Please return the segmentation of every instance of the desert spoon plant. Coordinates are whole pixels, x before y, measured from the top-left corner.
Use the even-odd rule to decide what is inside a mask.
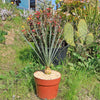
[[[43,99],[54,99],[57,95],[58,88],[61,77],[61,74],[58,72],[50,69],[51,65],[55,59],[56,56],[59,51],[59,49],[63,47],[63,39],[64,41],[63,34],[63,25],[61,17],[57,13],[53,14],[53,10],[50,8],[45,9],[47,10],[40,11],[42,12],[37,11],[33,16],[31,15],[26,19],[28,19],[27,22],[29,26],[29,29],[27,26],[27,30],[25,29],[23,25],[23,31],[22,35],[25,39],[27,42],[35,52],[40,59],[42,64],[45,66],[45,70],[43,71],[37,71],[33,74],[36,85],[37,96]]]
[[[57,15],[58,14],[53,15],[53,12],[51,8],[46,8],[48,9],[41,11],[43,12],[39,12],[37,11],[34,16],[29,16],[28,18],[28,22],[30,31],[26,31],[26,29],[24,27],[22,31],[23,31],[22,36],[24,37],[27,42],[35,52],[38,56],[43,64],[44,65],[46,66],[45,71],[46,74],[50,74],[51,72],[51,71],[50,67],[53,62],[60,47],[62,47],[62,44],[64,40],[63,35],[63,30],[62,26],[63,28],[61,21],[61,16]],[[31,42],[30,41],[34,42],[34,46]],[[26,32],[28,33],[26,35],[25,31]]]

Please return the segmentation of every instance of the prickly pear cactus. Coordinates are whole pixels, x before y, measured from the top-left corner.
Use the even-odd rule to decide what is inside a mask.
[[[80,40],[82,44],[83,45],[85,41],[85,40],[88,30],[86,22],[84,19],[80,19],[79,23],[78,24],[78,31]]]
[[[66,42],[70,45],[75,46],[74,39],[74,34],[73,27],[70,23],[66,23],[64,27],[64,37]]]
[[[90,34],[87,34],[86,39],[86,45],[87,45],[91,44],[94,40],[94,37],[92,33],[88,33]]]

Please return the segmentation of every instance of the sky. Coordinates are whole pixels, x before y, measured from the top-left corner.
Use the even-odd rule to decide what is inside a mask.
[[[52,0],[52,4],[55,4],[55,0]]]
[[[52,4],[55,5],[55,0],[52,0]],[[56,10],[56,5],[55,8]]]

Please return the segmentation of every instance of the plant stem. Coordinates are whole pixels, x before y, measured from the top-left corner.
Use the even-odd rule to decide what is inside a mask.
[[[45,74],[51,74],[51,70],[50,67],[46,66],[45,70]]]

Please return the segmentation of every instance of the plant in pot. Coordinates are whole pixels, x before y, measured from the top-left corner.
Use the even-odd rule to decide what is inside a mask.
[[[62,56],[61,54],[61,50],[63,53],[62,53],[65,57],[66,54],[68,45],[67,44],[64,40],[63,30],[64,22],[62,20],[61,16],[59,16],[56,12],[55,14],[51,8],[48,8],[44,10],[39,12],[38,10],[33,16],[31,14],[27,19],[27,23],[28,27],[24,28],[26,27],[22,26],[22,35],[25,39],[27,42],[35,52],[39,58],[41,63],[45,66],[45,67],[44,71],[36,71],[34,74],[36,85],[37,92],[37,96],[38,96],[43,99],[52,99],[56,97],[57,95],[58,88],[61,77],[61,74],[58,72],[50,69],[51,64],[55,63],[60,56]],[[66,49],[66,51],[65,52],[62,50]],[[61,59],[58,61],[59,62]]]

